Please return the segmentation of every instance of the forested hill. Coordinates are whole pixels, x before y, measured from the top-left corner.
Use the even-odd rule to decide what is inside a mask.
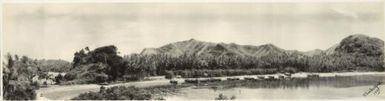
[[[163,55],[170,56],[176,58],[187,57],[189,56],[197,59],[198,63],[191,63],[192,65],[180,67],[176,66],[172,68],[177,70],[182,68],[182,70],[187,69],[220,69],[261,68],[279,68],[287,69],[287,67],[295,68],[296,71],[320,72],[343,71],[367,71],[371,70],[380,71],[384,71],[384,42],[380,39],[360,34],[354,34],[346,37],[339,43],[330,47],[329,49],[324,50],[316,49],[312,51],[302,52],[295,50],[286,50],[278,47],[271,44],[267,44],[258,46],[246,45],[240,45],[233,43],[228,44],[224,43],[219,43],[205,42],[192,39],[168,44],[159,48],[146,48],[139,54],[144,56]],[[201,64],[209,64],[207,65],[203,65]]]
[[[384,41],[380,39],[376,38],[369,37],[364,35],[359,34],[357,35],[352,35],[348,37],[343,39],[339,45],[334,49],[335,52],[346,53],[353,55],[368,56],[379,56],[383,55],[384,49]]]
[[[258,57],[265,56],[271,54],[291,54],[295,52],[299,54],[311,56],[316,55],[326,54],[330,55],[332,54],[347,53],[351,53],[356,55],[359,54],[370,56],[378,56],[382,55],[384,48],[384,43],[381,39],[375,38],[360,34],[355,34],[357,35],[352,35],[345,38],[337,45],[333,46],[326,50],[314,49],[316,50],[306,52],[302,52],[290,50],[285,50],[278,47],[272,44],[267,44],[258,46],[246,45],[240,45],[233,43],[228,44],[224,43],[216,43],[199,41],[194,39],[172,43],[166,45],[159,48],[147,48],[142,50],[141,55],[167,54],[173,56],[189,55],[204,56],[223,56],[221,55],[230,56],[249,56]]]
[[[346,37],[338,44],[326,50],[317,50],[306,52],[302,52],[294,50],[285,50],[271,44],[267,44],[259,46],[218,43],[204,42],[193,39],[168,44],[159,48],[149,48],[145,49],[139,54],[133,54],[122,56],[117,55],[118,48],[112,45],[101,47],[91,50],[87,47],[75,53],[72,69],[65,78],[71,80],[86,82],[100,82],[120,80],[139,80],[146,76],[172,74],[177,74],[186,77],[198,77],[204,74],[209,74],[208,76],[242,75],[253,74],[263,74],[283,72],[324,72],[347,71],[384,71],[384,42],[377,38],[357,34]]]
[[[144,49],[141,53],[143,55],[164,54],[170,55],[175,57],[183,55],[207,56],[224,56],[222,55],[229,56],[254,56],[259,57],[271,54],[284,54],[289,51],[284,50],[275,46],[275,45],[271,44],[267,44],[258,46],[246,45],[240,45],[233,43],[228,44],[224,43],[215,43],[199,41],[194,39],[190,39],[185,41],[177,42],[166,45],[159,48],[148,48]]]

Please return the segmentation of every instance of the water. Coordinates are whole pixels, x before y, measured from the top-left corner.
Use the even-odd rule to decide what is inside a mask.
[[[164,97],[168,100],[214,100],[220,93],[228,97],[235,96],[237,100],[264,99],[385,99],[385,85],[379,85],[380,90],[380,94],[370,94],[367,96],[363,96],[364,93],[369,91],[369,88],[371,88],[379,82],[385,81],[385,75],[366,75],[364,76],[358,76],[336,77],[309,78],[300,78],[288,80],[271,80],[249,81],[228,81],[216,83],[213,83],[201,86],[194,86],[181,89],[181,93],[180,94]]]

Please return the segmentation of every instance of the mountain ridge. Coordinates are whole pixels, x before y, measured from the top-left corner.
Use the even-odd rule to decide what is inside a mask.
[[[191,40],[180,41],[172,43],[162,46],[158,48],[144,48],[140,54],[144,55],[159,54],[168,54],[174,56],[179,56],[183,54],[194,55],[210,55],[214,56],[229,55],[252,56],[263,56],[267,54],[272,54],[274,53],[283,54],[285,50],[278,47],[272,44],[265,44],[257,46],[249,45],[241,45],[234,43],[217,43],[200,41],[193,39],[189,39]]]
[[[302,55],[312,56],[315,55],[323,55],[321,54],[329,55],[339,53],[346,53],[351,52],[348,50],[356,50],[357,52],[361,52],[372,51],[369,49],[358,49],[358,46],[366,46],[362,48],[368,48],[374,49],[372,53],[367,53],[367,55],[382,55],[384,42],[383,40],[377,38],[371,37],[361,34],[355,34],[349,36],[345,38],[339,43],[330,47],[330,48],[324,50],[316,49],[309,51],[286,50],[276,46],[270,43],[265,44],[256,46],[254,45],[241,45],[234,43],[224,43],[222,42],[218,43],[201,41],[194,39],[185,40],[167,44],[158,48],[144,48],[140,54],[144,55],[159,54],[167,54],[173,56],[179,56],[185,54],[189,55],[206,56],[221,56],[225,55],[230,56],[247,56],[260,57],[274,54],[278,55],[287,54],[291,54],[298,51]],[[355,47],[352,46],[351,43],[354,43]]]

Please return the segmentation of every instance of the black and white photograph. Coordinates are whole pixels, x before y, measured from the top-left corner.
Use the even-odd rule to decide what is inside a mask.
[[[177,1],[165,0],[145,0],[149,2],[126,0],[116,1],[101,0],[78,2],[47,0],[3,0],[1,6],[1,100],[169,100],[173,101],[194,100],[364,100],[385,100],[385,77],[384,42],[385,38],[384,13],[384,0],[366,0],[318,1],[314,2],[303,0],[296,1],[278,0],[273,0],[238,2],[229,0],[222,2],[218,0]]]

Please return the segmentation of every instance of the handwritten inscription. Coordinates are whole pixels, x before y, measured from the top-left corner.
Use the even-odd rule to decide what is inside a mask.
[[[367,96],[371,94],[374,95],[379,95],[380,93],[380,88],[378,86],[382,84],[384,82],[380,82],[376,83],[372,88],[368,88],[370,89],[362,95],[364,96]]]

